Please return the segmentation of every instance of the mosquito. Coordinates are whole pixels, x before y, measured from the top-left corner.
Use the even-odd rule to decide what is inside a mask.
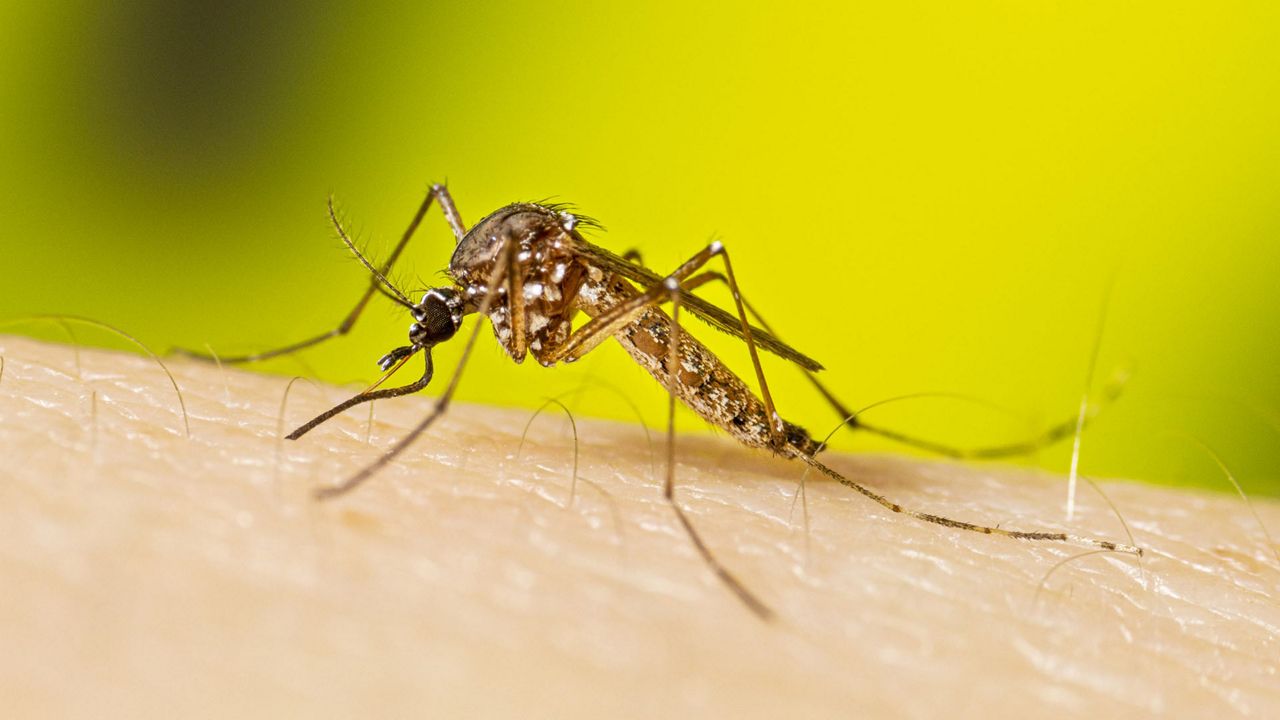
[[[561,204],[521,202],[504,206],[467,229],[446,186],[433,184],[398,243],[380,267],[373,264],[345,232],[330,197],[328,213],[340,239],[371,275],[370,285],[340,324],[326,333],[266,352],[220,359],[225,363],[244,363],[285,355],[348,333],[377,292],[408,310],[414,321],[408,330],[408,344],[394,348],[377,361],[384,374],[373,386],[315,417],[286,436],[294,441],[329,419],[358,404],[415,393],[427,387],[434,375],[432,348],[455,337],[469,314],[489,319],[498,342],[517,364],[530,355],[545,367],[577,361],[611,337],[668,392],[666,469],[662,495],[706,565],[750,611],[767,620],[773,611],[719,561],[676,499],[674,415],[677,400],[743,444],[803,463],[895,513],[950,528],[1022,540],[1061,542],[1141,555],[1139,547],[1059,532],[1014,530],[986,526],[909,509],[835,471],[816,457],[822,447],[807,431],[779,416],[758,355],[766,350],[800,367],[850,429],[876,433],[897,441],[953,457],[993,457],[1022,454],[1055,441],[1075,428],[1074,421],[1055,426],[1038,438],[1019,444],[973,450],[957,449],[866,424],[844,406],[815,376],[823,365],[779,339],[742,296],[725,244],[715,240],[664,276],[643,266],[635,253],[616,254],[587,240],[581,230],[599,224]],[[457,242],[446,272],[453,284],[428,289],[416,303],[387,278],[433,203],[438,204]],[[428,414],[377,459],[343,481],[315,490],[317,500],[334,499],[355,489],[401,455],[447,411],[484,323],[474,324],[450,378]],[[714,327],[744,341],[753,366],[758,393],[682,326],[678,319],[684,310]],[[699,287],[715,282],[726,284],[734,300],[732,313],[691,294]],[[420,378],[404,386],[380,389],[380,385],[418,355],[425,366]],[[706,267],[718,257],[724,272]],[[572,325],[580,312],[588,319],[578,327]],[[748,311],[762,327],[750,324]]]

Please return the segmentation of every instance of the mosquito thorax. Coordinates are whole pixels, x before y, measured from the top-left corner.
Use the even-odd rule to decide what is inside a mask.
[[[416,322],[411,325],[409,331],[409,341],[418,347],[429,347],[449,339],[454,335],[462,323],[464,304],[462,297],[455,288],[446,287],[428,289],[419,303],[411,311]]]
[[[579,219],[568,213],[534,203],[514,203],[495,211],[471,228],[457,246],[450,261],[449,272],[470,293],[473,306],[477,304],[486,287],[491,272],[503,242],[509,238],[519,242],[518,262],[539,262],[540,247],[573,230]]]

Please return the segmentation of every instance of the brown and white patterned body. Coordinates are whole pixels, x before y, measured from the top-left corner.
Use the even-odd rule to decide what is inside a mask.
[[[763,330],[746,324],[746,310],[724,245],[714,241],[665,277],[585,240],[576,228],[591,221],[548,204],[518,203],[502,208],[466,231],[446,188],[434,184],[399,244],[380,270],[369,262],[346,236],[330,203],[330,214],[341,237],[375,279],[341,326],[323,335],[268,352],[236,359],[243,361],[288,353],[345,333],[373,294],[379,289],[410,311],[415,321],[409,328],[409,345],[396,348],[379,360],[385,379],[418,353],[425,359],[422,378],[405,386],[364,391],[317,416],[287,436],[292,440],[356,404],[414,393],[426,387],[433,375],[432,348],[456,335],[466,313],[484,313],[491,322],[498,340],[517,363],[530,353],[544,366],[576,360],[611,336],[665,388],[706,421],[726,431],[743,444],[799,460],[893,512],[945,527],[1018,539],[1066,542],[1141,555],[1141,548],[1059,532],[1013,530],[976,524],[908,509],[827,467],[814,457],[820,448],[803,429],[780,419],[774,412],[756,349],[772,352],[813,374],[823,366]],[[412,302],[384,276],[436,197],[459,242],[448,267],[455,286],[430,288],[417,303]],[[672,301],[713,327],[746,341],[761,390],[761,397],[659,307],[663,301]],[[341,483],[316,489],[316,498],[332,498],[349,492],[395,459],[445,413],[480,329],[478,325],[470,334],[452,378],[430,412],[387,452]],[[717,560],[675,498],[675,425],[668,423],[668,468],[662,492],[693,544],[710,568],[759,618],[768,619],[772,611]],[[686,292],[681,282],[692,288],[715,279],[724,280],[733,293],[736,315]],[[723,257],[724,275],[702,269],[715,256]],[[834,407],[847,416],[839,402],[810,376]],[[572,323],[579,312],[592,318],[575,330]],[[880,430],[884,436],[912,442],[899,434]],[[679,337],[676,352],[671,352],[672,337]]]
[[[745,444],[789,456],[798,451],[811,455],[817,448],[804,429],[784,421],[784,434],[779,443],[770,432],[768,415],[764,404],[750,388],[706,347],[682,327],[679,333],[679,367],[674,388],[677,398],[709,423],[721,428]],[[673,321],[662,309],[649,308],[614,336],[624,349],[664,387],[670,387],[667,366]],[[637,289],[618,275],[609,275],[595,281],[589,277],[578,293],[577,303],[588,315],[596,315],[637,294]]]
[[[586,270],[577,259],[571,217],[531,202],[508,205],[493,213],[475,225],[458,245],[450,262],[449,272],[463,291],[468,313],[475,311],[482,301],[504,242],[517,242],[516,260],[521,282],[521,297],[514,302],[506,282],[500,285],[487,313],[498,341],[518,364],[530,352],[544,365],[551,365],[554,349],[565,343],[571,332],[571,322],[576,311],[573,301]],[[523,313],[512,313],[513,307],[522,307]]]
[[[516,362],[522,362],[527,351],[547,367],[557,362],[557,352],[572,335],[572,322],[578,310],[594,318],[641,293],[631,282],[593,262],[593,247],[577,233],[577,217],[556,208],[527,203],[506,206],[475,225],[456,249],[448,269],[463,292],[470,312],[478,309],[505,241],[517,243],[515,263],[522,293],[513,305],[509,282],[502,283],[488,313],[498,340]],[[786,456],[812,455],[818,447],[804,429],[784,421],[781,437],[773,435],[765,406],[755,393],[705,346],[683,329],[679,334],[679,368],[675,384],[669,383],[667,369],[668,347],[674,323],[669,315],[657,307],[649,307],[612,335],[663,387],[673,387],[677,398],[706,421],[725,430],[742,443]]]

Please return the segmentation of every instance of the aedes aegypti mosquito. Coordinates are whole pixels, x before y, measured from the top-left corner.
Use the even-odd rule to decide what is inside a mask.
[[[318,336],[264,353],[220,359],[232,364],[285,355],[347,333],[377,291],[407,309],[413,317],[406,346],[397,347],[377,361],[385,375],[373,387],[320,414],[288,435],[292,441],[346,409],[369,401],[406,395],[424,389],[433,378],[432,347],[454,337],[468,314],[489,318],[498,341],[517,364],[530,354],[544,366],[578,360],[611,336],[668,391],[668,453],[663,495],[705,562],[748,608],[764,619],[773,613],[716,558],[675,499],[675,400],[746,445],[798,460],[894,512],[946,527],[1018,539],[1065,542],[1142,555],[1141,548],[1059,532],[1023,531],[990,527],[907,509],[830,468],[815,457],[822,447],[803,429],[778,415],[758,356],[761,348],[798,365],[851,429],[861,429],[953,457],[993,457],[1024,453],[1057,440],[1076,426],[1067,422],[1028,442],[967,452],[868,425],[846,409],[813,375],[822,365],[778,339],[756,314],[760,327],[751,326],[726,248],[714,241],[664,277],[646,268],[633,257],[617,255],[586,240],[579,229],[596,223],[561,206],[545,203],[515,203],[497,210],[467,230],[446,187],[432,186],[400,240],[379,268],[369,261],[345,232],[330,200],[328,213],[341,239],[372,276],[370,286],[337,328]],[[457,241],[448,269],[453,285],[428,289],[416,304],[386,277],[434,201],[438,203]],[[317,499],[330,499],[351,491],[400,455],[446,411],[483,324],[475,323],[452,376],[430,413],[375,461],[342,482],[316,490]],[[714,354],[679,325],[679,315],[684,309],[716,328],[745,341],[759,387],[758,395]],[[726,283],[735,302],[732,314],[690,293],[712,281]],[[421,378],[403,387],[375,389],[418,354],[426,364]],[[719,256],[724,272],[702,269]],[[590,319],[575,330],[572,324],[579,311]],[[659,307],[670,302],[670,315]]]

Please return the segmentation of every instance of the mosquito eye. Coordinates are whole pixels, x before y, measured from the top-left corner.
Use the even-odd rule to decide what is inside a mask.
[[[422,321],[427,332],[434,337],[440,339],[446,339],[454,334],[456,328],[452,320],[450,309],[443,302],[436,302],[427,307]]]
[[[422,302],[411,311],[416,321],[409,330],[410,341],[419,346],[429,347],[452,337],[456,331],[459,323],[456,311],[450,307],[449,301],[452,296],[438,291],[427,293]]]

